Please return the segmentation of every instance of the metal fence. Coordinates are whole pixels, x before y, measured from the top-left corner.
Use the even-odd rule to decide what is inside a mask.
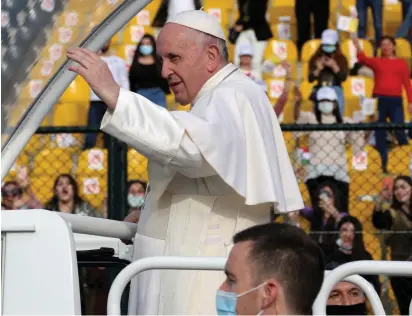
[[[363,226],[362,232],[365,248],[375,260],[391,260],[391,249],[385,242],[388,236],[402,233],[405,239],[412,239],[412,231],[380,231],[374,227],[372,220],[375,204],[381,193],[382,189],[398,175],[411,175],[412,142],[401,146],[395,133],[412,133],[412,124],[356,124],[282,125],[286,145],[294,168],[308,213],[313,212],[320,203],[318,197],[319,181],[315,182],[317,189],[309,185],[310,181],[320,176],[330,178],[322,178],[341,193],[339,204],[337,193],[335,204],[338,213],[348,213],[358,219]],[[37,200],[44,206],[50,207],[58,194],[63,196],[66,192],[56,192],[55,181],[60,174],[70,174],[77,183],[79,200],[84,202],[80,212],[90,209],[98,216],[121,220],[128,214],[127,198],[127,180],[148,180],[147,169],[147,160],[135,150],[109,136],[105,149],[101,132],[98,136],[96,146],[90,149],[83,149],[84,134],[98,132],[98,130],[82,127],[41,127],[35,134],[4,181],[17,181],[28,193],[32,192]],[[337,238],[336,232],[327,232],[313,228],[313,221],[304,211],[291,216],[275,218],[279,221],[285,221],[296,224],[319,240],[319,236],[326,240],[332,235],[333,244]],[[375,147],[373,134],[383,130],[388,132],[386,141],[388,156],[387,174],[382,171],[381,155]],[[388,313],[399,312],[392,288],[387,278],[381,277],[383,303]]]

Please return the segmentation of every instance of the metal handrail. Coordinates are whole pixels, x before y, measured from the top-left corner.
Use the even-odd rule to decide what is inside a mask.
[[[170,270],[209,270],[220,271],[224,269],[227,258],[223,257],[186,257],[165,256],[161,257],[149,257],[138,260],[132,263],[119,273],[112,284],[108,297],[107,310],[107,315],[120,315],[121,312],[120,305],[122,294],[127,285],[133,277],[142,272],[155,269]],[[326,271],[326,277],[320,293],[319,293],[314,305],[314,314],[317,315],[319,310],[326,311],[326,303],[330,292],[335,284],[342,280],[353,283],[360,287],[368,298],[371,304],[373,310],[376,315],[384,315],[385,313],[382,303],[374,288],[369,282],[359,275],[346,275],[336,281],[335,275],[334,271]],[[362,261],[364,265],[373,262],[383,262],[381,261]],[[319,304],[324,304],[321,310]],[[389,262],[391,265],[393,262]]]
[[[364,260],[362,261],[356,261],[344,264],[331,271],[325,280],[313,306],[313,313],[316,315],[326,315],[326,304],[329,294],[335,285],[341,280],[353,274],[370,275],[382,274],[395,276],[412,276],[412,262],[392,261],[370,261]],[[410,313],[412,316],[412,311],[410,307]]]

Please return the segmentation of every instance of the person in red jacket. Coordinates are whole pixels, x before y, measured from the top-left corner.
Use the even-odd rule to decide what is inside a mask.
[[[409,105],[409,111],[412,115],[412,88],[409,76],[409,69],[406,61],[400,58],[396,57],[396,47],[395,38],[388,36],[383,36],[380,41],[381,57],[367,57],[361,47],[358,38],[353,38],[353,43],[357,50],[357,55],[358,61],[372,69],[374,73],[375,81],[373,93],[374,97],[378,99],[378,122],[385,122],[388,117],[392,123],[404,123],[404,114],[402,100],[402,87],[405,88]],[[382,171],[387,174],[387,164],[388,156],[385,130],[378,130],[375,132],[376,140],[376,147],[380,154],[382,162]],[[396,130],[395,132],[399,145],[404,145],[409,144],[404,130]]]

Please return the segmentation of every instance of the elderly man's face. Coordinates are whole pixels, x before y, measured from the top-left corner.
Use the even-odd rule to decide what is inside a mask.
[[[162,76],[167,79],[176,99],[180,104],[185,105],[191,103],[196,96],[203,85],[208,80],[206,66],[208,54],[196,40],[196,32],[186,27],[172,23],[167,23],[159,34],[157,45],[157,54],[162,58]]]
[[[365,301],[365,297],[362,290],[354,284],[347,282],[339,282],[333,289],[329,296],[328,300],[327,305],[354,305],[366,302]]]
[[[249,242],[244,242],[236,243],[230,253],[225,268],[226,279],[222,284],[219,290],[227,292],[232,292],[237,294],[241,294],[254,288],[257,284],[254,283],[253,274],[251,270],[251,265],[248,256],[252,243],[248,241]],[[263,288],[258,288],[237,298],[236,315],[253,315],[258,313],[262,309],[263,303]]]

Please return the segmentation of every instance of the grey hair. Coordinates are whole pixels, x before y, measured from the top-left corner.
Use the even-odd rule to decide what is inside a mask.
[[[225,40],[221,39],[209,34],[201,32],[196,32],[198,33],[196,38],[202,46],[204,48],[205,48],[210,45],[214,45],[218,48],[219,54],[226,63],[228,62],[228,49]]]

